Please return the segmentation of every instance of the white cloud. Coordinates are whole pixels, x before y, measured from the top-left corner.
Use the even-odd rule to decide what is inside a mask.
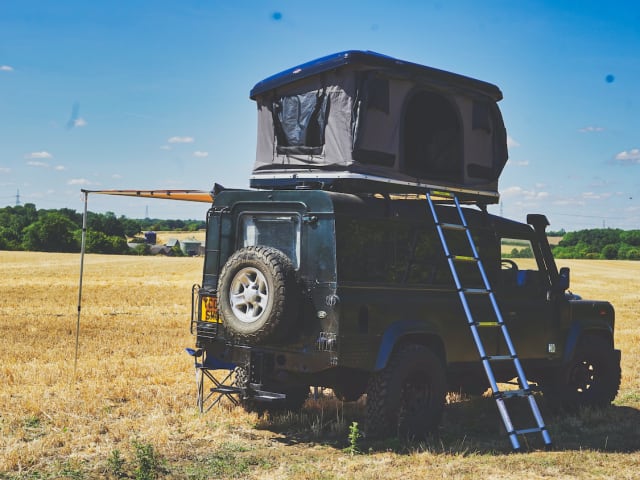
[[[509,160],[509,164],[514,165],[512,166],[517,166],[521,167],[530,165],[528,160],[523,160],[517,161]]]
[[[52,154],[46,151],[41,151],[39,152],[33,152],[25,155],[24,158],[29,159],[48,159],[53,158]]]
[[[87,125],[87,123],[85,119],[81,117],[76,119],[73,122],[73,126],[76,127],[83,127]]]
[[[58,171],[62,171],[66,170],[66,167],[63,165],[56,165],[54,168],[54,170]]]
[[[507,146],[508,148],[519,147],[520,145],[521,144],[511,137],[512,136],[507,135]]]
[[[12,67],[8,65],[0,65],[0,71],[10,72],[14,71],[13,67]]]
[[[609,192],[602,193],[588,192],[583,192],[582,195],[583,198],[589,200],[597,200],[606,199],[610,198],[613,194]]]
[[[171,150],[171,147],[168,145],[163,145],[159,148],[162,150]]]
[[[605,130],[603,127],[593,126],[588,126],[586,127],[580,128],[578,131],[582,133],[586,133],[601,132]]]
[[[175,136],[168,139],[168,143],[192,143],[196,140],[192,137],[185,137]]]
[[[0,167],[0,173],[10,173],[11,171],[11,169],[7,167]]]
[[[93,185],[94,183],[86,179],[82,178],[74,178],[76,179],[71,179],[66,183],[69,185]]]
[[[35,167],[44,168],[49,168],[49,164],[45,162],[39,161],[29,161],[28,160],[27,165]]]
[[[123,178],[123,176],[119,174],[114,174],[110,177],[114,179],[119,179]]]
[[[197,157],[202,158],[208,157],[209,153],[204,151],[195,151],[194,153],[193,151],[193,156]]]
[[[629,163],[634,164],[632,163],[640,164],[640,149],[635,148],[628,151],[623,151],[619,153],[615,156],[615,159],[625,163]]]
[[[526,201],[532,201],[545,199],[550,197],[550,193],[545,191],[530,190],[517,186],[513,186],[502,190],[501,196],[508,198],[508,197],[525,200]]]
[[[553,202],[553,205],[560,206],[581,206],[579,207],[585,206],[585,202],[582,200],[580,200],[572,198],[567,198],[563,199],[560,199]]]

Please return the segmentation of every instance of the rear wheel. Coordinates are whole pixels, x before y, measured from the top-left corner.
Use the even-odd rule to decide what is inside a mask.
[[[440,422],[445,400],[447,383],[443,365],[440,359],[427,347],[420,345],[409,345],[394,353],[385,369],[371,375],[367,391],[366,418],[366,432],[368,437],[373,439],[394,436],[404,439],[415,440],[423,439],[430,432],[437,428]]]
[[[595,407],[600,408],[609,405],[617,395],[621,379],[619,356],[608,341],[600,336],[586,335],[579,340],[572,359],[557,372],[551,375],[551,379],[543,383],[544,393],[552,404],[571,410],[582,407]]]
[[[354,402],[358,400],[365,392],[366,388],[366,382],[355,380],[350,383],[342,383],[338,385],[333,386],[332,389],[334,394],[337,399],[343,402]]]

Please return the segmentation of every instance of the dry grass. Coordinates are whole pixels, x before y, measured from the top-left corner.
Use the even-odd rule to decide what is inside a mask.
[[[199,230],[191,232],[171,231],[156,231],[157,236],[156,241],[157,244],[165,244],[168,240],[173,239],[177,239],[181,241],[194,238],[200,241],[204,241],[206,236],[206,230]]]
[[[586,297],[610,299],[617,309],[617,343],[623,352],[623,383],[614,407],[603,412],[587,412],[569,416],[544,411],[557,449],[551,453],[538,450],[539,442],[533,442],[529,454],[508,455],[508,441],[499,431],[496,410],[490,399],[455,402],[447,407],[440,436],[425,444],[408,446],[393,442],[362,445],[366,455],[348,455],[342,450],[347,444],[348,424],[362,419],[361,405],[343,405],[329,398],[308,402],[302,414],[263,418],[226,406],[200,416],[195,407],[192,363],[182,348],[194,345],[188,329],[191,284],[199,282],[203,259],[87,255],[86,261],[79,362],[74,376],[74,355],[79,257],[75,255],[14,252],[0,252],[2,275],[0,313],[0,478],[92,478],[124,476],[143,478],[139,445],[149,446],[161,463],[148,473],[165,478],[368,478],[375,479],[418,478],[637,478],[640,465],[640,364],[638,323],[640,262],[561,260],[561,266],[572,266],[572,289]]]

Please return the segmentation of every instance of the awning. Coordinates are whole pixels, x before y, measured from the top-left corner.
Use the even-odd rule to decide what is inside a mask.
[[[87,193],[137,197],[146,198],[151,198],[175,200],[199,202],[206,203],[212,203],[214,197],[213,192],[198,190],[88,190],[82,189],[82,191]]]

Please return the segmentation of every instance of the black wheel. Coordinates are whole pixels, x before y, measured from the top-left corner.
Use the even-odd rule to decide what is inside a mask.
[[[339,400],[343,402],[355,402],[364,394],[366,389],[366,385],[361,385],[357,382],[352,383],[346,383],[338,385],[333,386],[332,389],[335,397]]]
[[[366,435],[372,439],[396,436],[402,439],[417,440],[422,439],[437,427],[440,422],[447,388],[446,378],[442,362],[429,348],[419,345],[409,345],[394,353],[385,369],[371,375],[367,391],[366,418]]]
[[[557,372],[551,375],[549,380],[543,383],[544,393],[552,404],[570,410],[574,410],[581,407],[592,407],[601,408],[610,404],[617,395],[621,379],[619,356],[606,339],[591,335],[587,335],[581,338],[576,348],[572,359]]]
[[[221,272],[219,282],[219,299],[223,322],[231,336],[245,343],[256,344],[277,339],[286,331],[286,326],[296,315],[300,297],[297,287],[294,268],[288,257],[276,248],[261,246],[253,246],[238,250],[228,259]]]

